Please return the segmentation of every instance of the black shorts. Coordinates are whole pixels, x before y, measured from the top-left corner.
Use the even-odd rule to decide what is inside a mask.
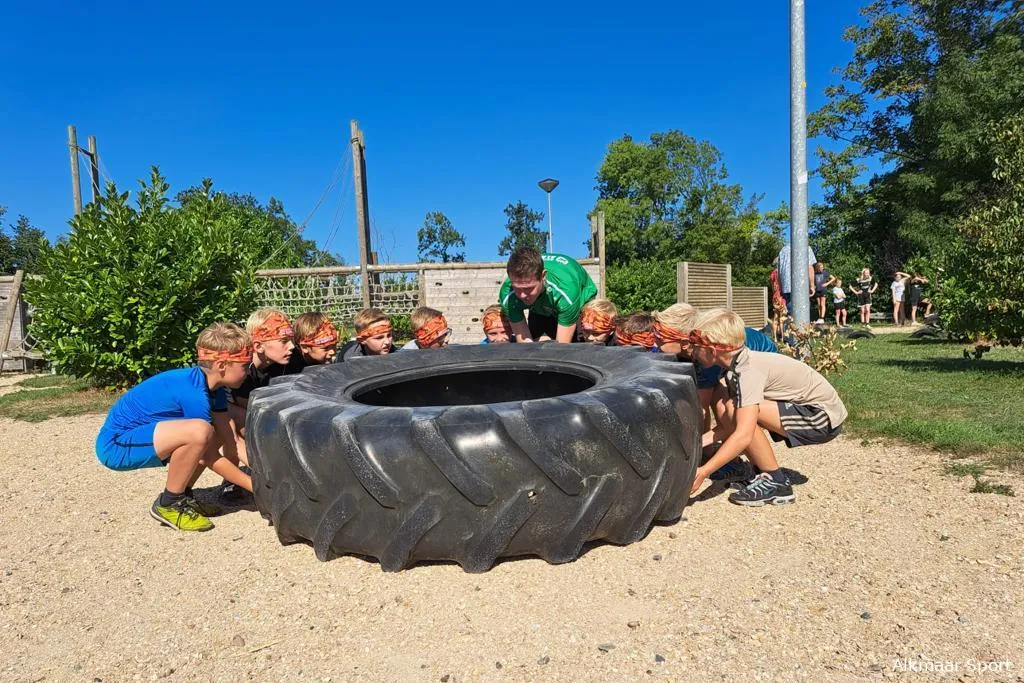
[[[863,306],[871,304],[871,294],[868,292],[862,291],[858,293],[858,305]]]
[[[533,311],[528,311],[527,316],[528,325],[532,339],[536,341],[541,335],[546,335],[553,340],[556,339],[558,322],[557,318],[540,314]]]
[[[916,308],[921,304],[922,300],[922,293],[918,291],[914,291],[913,288],[910,293],[910,305],[915,308]]]
[[[822,291],[815,291],[814,297],[817,298],[825,298],[827,295],[825,290],[820,290]]]
[[[778,442],[783,441],[791,448],[808,445],[824,444],[832,440],[842,432],[842,425],[832,428],[828,414],[819,407],[812,405],[801,405],[779,401],[778,406],[781,421],[787,432],[785,436],[770,432],[773,440]]]
[[[833,301],[833,306],[836,311],[842,310],[846,310],[846,299],[838,301]]]

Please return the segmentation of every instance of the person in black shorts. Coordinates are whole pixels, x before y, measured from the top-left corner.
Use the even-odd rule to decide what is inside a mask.
[[[872,281],[872,277],[869,269],[864,267],[855,285],[851,284],[850,288],[850,292],[858,296],[858,303],[861,323],[870,326],[871,304],[871,296],[877,289],[878,283]]]
[[[931,304],[930,300],[924,297],[924,285],[928,284],[929,280],[918,273],[914,273],[910,280],[909,289],[909,307],[912,324],[917,324],[916,317],[918,309],[923,303],[926,306],[925,317],[929,316],[931,309]]]
[[[826,301],[828,288],[835,282],[835,278],[832,274],[825,270],[825,264],[820,261],[814,264],[814,301],[816,302],[818,314],[816,323],[824,323],[824,319],[826,307]]]

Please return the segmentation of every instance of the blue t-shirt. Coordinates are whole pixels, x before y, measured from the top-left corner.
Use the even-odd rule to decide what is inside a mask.
[[[197,367],[166,371],[145,380],[121,396],[108,413],[104,427],[118,433],[123,433],[141,426],[167,420],[186,419],[201,419],[208,422],[212,422],[212,412],[223,412],[227,410],[227,391],[223,387],[212,392],[208,390],[206,376],[202,369]]]
[[[779,349],[774,341],[767,335],[753,328],[745,327],[745,347],[754,351],[772,352],[778,353]],[[697,378],[698,389],[712,388],[718,383],[724,369],[716,364],[708,368],[698,367]]]

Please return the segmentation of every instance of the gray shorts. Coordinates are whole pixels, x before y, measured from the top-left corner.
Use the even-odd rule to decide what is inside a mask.
[[[842,431],[842,425],[833,428],[826,412],[817,406],[811,405],[801,405],[780,401],[778,407],[782,424],[788,434],[783,436],[770,431],[773,441],[785,441],[788,447],[792,448],[808,445],[824,444],[836,438]]]

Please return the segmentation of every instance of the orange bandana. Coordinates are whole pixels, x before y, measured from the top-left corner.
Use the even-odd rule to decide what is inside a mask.
[[[235,352],[209,349],[201,347],[197,347],[198,360],[202,362],[207,361],[216,361],[221,360],[230,362],[249,363],[252,361],[253,353],[253,348],[250,344]]]
[[[650,331],[643,332],[639,332],[632,334],[616,329],[615,332],[615,340],[617,345],[622,346],[639,346],[648,349],[655,347],[655,340],[654,333]]]
[[[744,347],[742,346],[732,346],[725,344],[714,343],[705,337],[702,331],[698,329],[693,329],[689,336],[689,342],[691,346],[713,349],[719,351],[735,351]]]
[[[655,321],[654,326],[654,332],[656,339],[663,343],[678,343],[685,347],[689,345],[689,334],[684,334],[677,329],[663,324],[659,321]]]
[[[510,335],[510,327],[506,318],[499,312],[493,311],[488,313],[484,316],[482,321],[484,333],[500,331],[504,331]]]
[[[260,342],[271,341],[281,339],[291,339],[294,335],[294,331],[289,321],[282,315],[278,313],[274,313],[267,318],[264,322],[255,328],[251,334],[253,341]]]
[[[420,347],[426,347],[435,342],[446,333],[450,331],[449,327],[444,316],[439,316],[430,320],[421,327],[415,331],[414,335],[417,342]]]
[[[599,334],[603,334],[611,332],[614,328],[613,321],[611,317],[593,308],[585,308],[581,314],[580,323],[583,329]]]
[[[339,338],[338,332],[334,325],[328,320],[325,320],[312,334],[303,338],[299,341],[300,345],[315,347],[327,347],[337,343]]]
[[[374,323],[368,326],[356,335],[356,338],[359,343],[363,343],[370,338],[375,336],[392,332],[392,323],[388,320],[382,320]]]

